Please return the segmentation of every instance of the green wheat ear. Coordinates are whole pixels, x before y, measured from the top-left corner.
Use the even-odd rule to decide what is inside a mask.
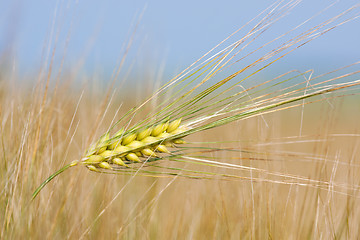
[[[303,100],[311,98],[315,101],[323,100],[332,97],[329,93],[336,92],[343,92],[346,88],[348,93],[360,85],[360,80],[339,82],[339,79],[345,79],[359,73],[359,70],[340,76],[319,81],[319,78],[327,75],[303,79],[309,72],[302,73],[292,71],[245,89],[238,90],[243,82],[248,81],[259,73],[298,48],[340,25],[358,17],[354,15],[344,20],[340,19],[351,11],[346,11],[323,23],[315,26],[295,36],[288,32],[268,42],[276,42],[278,47],[267,52],[262,56],[224,78],[217,75],[227,68],[261,50],[266,44],[247,55],[237,59],[241,55],[244,46],[248,47],[268,29],[270,25],[286,15],[296,4],[279,4],[260,17],[260,21],[244,36],[238,40],[226,46],[218,52],[210,51],[176,77],[163,86],[153,95],[138,107],[131,110],[120,119],[111,129],[120,129],[114,135],[107,132],[87,150],[80,160],[66,165],[46,179],[35,191],[32,196],[33,200],[43,188],[54,178],[71,167],[82,165],[94,172],[120,174],[135,173],[155,176],[160,174],[179,175],[190,177],[210,178],[215,174],[210,172],[192,171],[179,168],[172,172],[151,171],[142,169],[145,165],[163,160],[177,161],[214,166],[221,166],[221,163],[208,160],[201,161],[197,158],[189,157],[186,150],[192,148],[182,139],[190,135],[236,121],[281,110],[304,105]],[[163,103],[156,105],[155,114],[146,115],[143,120],[125,128],[125,124],[118,128],[122,121],[128,123],[136,113],[143,110],[145,106],[150,104],[152,99],[161,99]],[[289,36],[287,40],[282,38]],[[216,81],[209,85],[210,81]]]

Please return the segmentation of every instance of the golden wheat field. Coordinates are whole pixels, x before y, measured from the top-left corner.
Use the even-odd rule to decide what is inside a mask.
[[[279,1],[264,12],[251,29],[228,45],[222,45],[173,78],[163,82],[151,77],[136,85],[113,80],[105,81],[97,76],[90,76],[78,69],[65,69],[53,59],[57,50],[51,49],[46,67],[40,67],[23,79],[19,78],[14,63],[9,62],[5,53],[0,61],[3,69],[0,75],[0,123],[1,133],[0,156],[0,239],[358,239],[360,235],[360,99],[358,62],[345,67],[340,64],[338,70],[325,74],[312,75],[312,71],[268,72],[264,70],[288,54],[296,54],[296,50],[319,36],[325,39],[327,32],[357,18],[360,14],[347,15],[346,11],[329,20],[283,39],[278,39],[243,52],[279,19],[288,14],[297,1]],[[142,131],[149,131],[148,136],[155,140],[130,149],[124,138],[134,135],[130,143],[143,141],[139,136]],[[181,119],[180,132],[170,131],[168,125]],[[93,156],[100,156],[105,151],[110,152],[98,162],[88,161]],[[114,143],[128,147],[126,151],[116,153]],[[162,138],[154,132],[157,127],[164,125]],[[145,149],[151,149],[156,155],[141,153]],[[122,165],[116,164],[114,158],[123,160]],[[65,166],[64,171],[47,178]],[[160,151],[160,146],[166,146],[166,151]],[[258,78],[258,72],[265,73]],[[279,40],[275,48],[272,44]]]

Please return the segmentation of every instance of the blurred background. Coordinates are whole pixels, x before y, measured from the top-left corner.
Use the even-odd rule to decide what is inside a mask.
[[[247,119],[187,137],[188,146],[218,148],[230,151],[209,151],[210,159],[241,165],[239,170],[194,164],[194,170],[211,171],[216,174],[211,180],[182,178],[176,176],[152,177],[125,175],[107,175],[90,172],[83,166],[67,171],[47,185],[33,202],[29,204],[33,191],[51,174],[73,160],[80,159],[86,149],[132,108],[141,103],[160,86],[160,81],[168,81],[232,33],[243,26],[273,3],[267,0],[233,1],[180,1],[56,0],[0,0],[0,115],[1,119],[0,168],[0,239],[267,239],[357,239],[360,234],[360,174],[360,127],[359,92],[355,85],[352,91],[339,91],[337,95],[326,94],[303,101],[294,102],[298,107]],[[293,49],[287,50],[249,70],[246,66],[257,61],[270,52],[280,48],[294,37],[343,12],[360,1],[305,0],[265,31],[254,41],[248,40],[245,45],[229,64],[217,75],[203,85],[207,86],[240,69],[247,69],[224,88],[245,79],[241,86],[257,95],[263,95],[269,104],[274,100],[283,100],[283,91],[290,91],[289,84],[301,89],[298,94],[311,90],[302,76],[293,79],[291,74],[253,89],[249,88],[264,80],[269,80],[294,69],[302,70],[315,69],[315,76],[359,61],[359,19],[355,19],[304,45],[264,70],[262,66]],[[242,38],[262,19],[258,18],[242,29],[213,53]],[[161,100],[160,96],[135,114],[132,123],[144,119]],[[322,77],[316,82],[360,70],[356,65]],[[164,161],[160,167],[192,168],[185,162],[179,162],[180,167],[172,161]],[[218,180],[223,173],[235,175],[234,181]],[[336,22],[346,21],[360,12],[356,9]],[[265,44],[288,32],[286,36],[273,43]],[[133,83],[132,89],[121,85],[125,81]],[[337,79],[343,82],[350,81],[351,76]],[[260,73],[246,77],[259,69]],[[294,84],[299,78],[303,85]],[[292,2],[282,0],[283,6]],[[203,154],[195,149],[194,155]],[[294,48],[302,42],[293,43]]]
[[[161,76],[167,80],[193,62],[230,34],[245,24],[262,11],[269,7],[272,1],[263,0],[247,1],[195,1],[185,0],[180,2],[170,1],[147,1],[143,0],[127,1],[107,0],[103,1],[89,0],[35,0],[31,1],[21,0],[6,1],[2,0],[0,4],[0,53],[2,65],[6,62],[11,62],[11,66],[17,66],[17,73],[26,76],[40,68],[49,58],[51,51],[56,47],[54,63],[63,63],[64,69],[71,69],[75,67],[90,74],[95,72],[105,80],[111,78],[111,74],[125,54],[127,58],[123,69],[138,79],[136,75],[139,71]],[[297,50],[297,54],[292,54],[282,61],[281,70],[289,69],[330,71],[338,67],[358,61],[360,54],[358,43],[360,38],[359,24],[356,20],[326,34],[326,39],[317,40]],[[271,27],[271,33],[264,35],[263,41],[268,41],[324,10],[324,13],[312,20],[311,26],[343,11],[358,2],[350,0],[336,2],[334,1],[317,0],[315,1],[303,1],[287,16]],[[239,34],[235,39],[244,35]]]

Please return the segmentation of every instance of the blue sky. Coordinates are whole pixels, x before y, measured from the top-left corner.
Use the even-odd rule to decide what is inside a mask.
[[[21,71],[26,73],[46,59],[48,42],[54,43],[57,35],[57,47],[56,61],[60,62],[66,51],[65,65],[70,68],[84,60],[84,68],[88,70],[101,69],[106,72],[110,72],[116,65],[135,29],[133,44],[129,51],[127,61],[128,66],[134,63],[134,68],[146,71],[150,69],[165,66],[165,74],[173,74],[191,63],[224,38],[255,16],[262,10],[269,6],[272,1],[259,0],[249,1],[195,1],[191,0],[175,1],[146,1],[142,0],[126,1],[106,0],[102,1],[94,0],[18,0],[10,1],[0,0],[0,54],[10,50]],[[324,70],[352,63],[360,60],[360,48],[358,43],[360,39],[360,20],[355,20],[329,33],[292,54],[283,64],[290,67],[303,69],[316,68]],[[270,38],[300,23],[329,5],[330,1],[326,0],[316,0],[314,1],[304,1],[274,27],[268,37]],[[317,18],[314,23],[325,19],[356,3],[357,1],[341,1]]]

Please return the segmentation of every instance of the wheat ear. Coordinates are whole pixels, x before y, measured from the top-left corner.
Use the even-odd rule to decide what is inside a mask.
[[[65,166],[53,174],[38,187],[33,194],[33,200],[45,185],[55,177],[71,167],[84,164],[89,170],[104,173],[148,173],[153,175],[163,173],[143,170],[147,163],[154,162],[165,159],[177,161],[184,161],[199,164],[219,165],[219,162],[200,161],[199,158],[191,158],[176,147],[186,142],[182,139],[189,135],[236,121],[304,105],[303,100],[311,98],[315,101],[321,101],[335,97],[329,94],[335,92],[344,95],[350,94],[357,91],[360,84],[360,80],[347,80],[360,72],[356,71],[319,81],[324,75],[316,77],[306,77],[307,72],[292,71],[258,84],[251,83],[250,87],[245,88],[241,85],[250,80],[259,73],[297,49],[341,25],[359,17],[358,13],[353,11],[360,6],[354,6],[343,12],[298,34],[293,34],[302,24],[242,56],[243,50],[259,38],[275,23],[297,5],[299,1],[290,1],[283,4],[281,0],[277,5],[260,15],[259,22],[241,38],[227,45],[225,40],[218,45],[173,79],[164,85],[141,105],[131,110],[109,129],[115,129],[123,122],[129,122],[135,114],[141,111],[155,99],[160,99],[162,103],[157,105],[155,113],[146,115],[143,120],[114,134],[107,132],[91,147],[86,151],[83,157]],[[236,70],[225,78],[219,75],[237,63],[250,58],[250,63]],[[274,43],[278,43],[278,47],[272,48],[260,57],[251,59],[261,50]],[[185,175],[189,177],[210,176],[214,173],[192,171],[196,175]],[[224,48],[220,51],[216,50],[220,45]],[[179,175],[180,172],[164,173]],[[360,63],[356,63],[350,66],[356,66]],[[185,169],[174,169],[181,171]]]

